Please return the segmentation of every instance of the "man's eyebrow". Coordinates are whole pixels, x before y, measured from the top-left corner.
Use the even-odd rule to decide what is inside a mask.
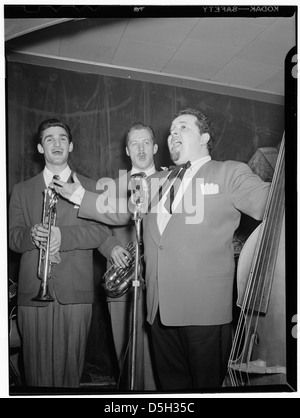
[[[42,139],[44,140],[48,138],[53,138],[54,135],[53,134],[49,134],[47,135]],[[68,135],[65,133],[61,133],[63,134],[59,134],[59,137],[67,137],[68,139]]]
[[[49,134],[47,135],[42,139],[44,140],[48,138],[52,138],[53,136],[53,134]]]
[[[183,123],[187,123],[187,121],[185,120],[181,120],[179,121],[175,124],[179,123],[179,124]],[[174,125],[174,123],[172,123],[171,128],[171,130]]]

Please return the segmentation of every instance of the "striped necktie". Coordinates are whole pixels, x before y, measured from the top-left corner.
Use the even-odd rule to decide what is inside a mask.
[[[186,171],[191,165],[191,164],[190,160],[186,163],[181,165],[176,166],[172,166],[168,169],[172,171],[171,172],[168,178],[169,181],[173,181],[173,182],[168,192],[168,194],[164,205],[167,210],[171,215],[172,213],[172,206],[176,195],[179,189],[181,182]]]

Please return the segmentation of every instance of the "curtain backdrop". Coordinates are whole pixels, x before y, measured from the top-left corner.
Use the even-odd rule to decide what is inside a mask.
[[[171,121],[178,110],[188,107],[197,107],[210,116],[214,122],[216,130],[217,144],[213,152],[213,158],[220,160],[232,159],[247,162],[259,147],[275,146],[280,142],[284,126],[284,111],[283,106],[238,98],[229,96],[122,78],[82,73],[32,65],[7,62],[7,137],[8,159],[8,191],[11,192],[13,185],[36,174],[41,170],[43,161],[39,157],[33,137],[40,122],[47,118],[54,117],[61,118],[71,127],[74,143],[74,150],[71,156],[73,167],[84,175],[97,179],[104,176],[111,177],[117,176],[118,170],[128,168],[128,158],[125,153],[125,139],[126,131],[133,122],[142,121],[152,126],[156,134],[159,149],[156,159],[157,166],[170,164],[166,142]]]
[[[38,125],[45,119],[54,117],[64,120],[70,127],[73,135],[74,149],[71,155],[71,164],[73,169],[96,180],[102,177],[118,177],[118,169],[129,169],[129,162],[125,152],[125,136],[127,130],[133,122],[141,121],[153,127],[159,148],[156,158],[157,168],[169,165],[170,161],[166,142],[171,122],[176,112],[186,107],[197,107],[212,118],[215,125],[217,142],[211,156],[218,160],[236,160],[248,162],[258,148],[265,147],[276,147],[281,140],[284,127],[284,111],[283,106],[229,96],[153,83],[87,73],[82,73],[40,66],[8,62],[6,66],[6,93],[7,149],[8,162],[7,173],[7,192],[9,196],[15,183],[22,181],[38,173],[43,167],[43,161],[37,152],[34,138]],[[87,352],[84,382],[100,383],[113,381],[115,374],[115,361],[108,315],[104,296],[99,284],[99,279],[106,269],[104,259],[97,253],[95,257],[95,275],[96,303],[94,308],[92,325]],[[9,251],[9,273],[16,281],[19,261],[19,256]]]

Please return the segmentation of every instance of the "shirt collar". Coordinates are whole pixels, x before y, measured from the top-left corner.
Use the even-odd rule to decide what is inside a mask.
[[[46,187],[48,187],[52,180],[54,173],[52,173],[45,165],[43,172],[44,179],[45,181]],[[63,171],[59,173],[59,176],[62,181],[67,182],[71,174],[71,170],[69,166],[67,164],[67,166]]]
[[[209,154],[208,156],[202,157],[198,159],[191,162],[191,166],[190,168],[191,170],[198,169],[207,162],[211,160],[211,156]]]
[[[131,175],[134,174],[138,173],[143,172],[146,174],[146,177],[150,176],[156,172],[156,170],[155,166],[150,167],[149,169],[145,170],[139,170],[135,167],[132,167],[131,171]]]

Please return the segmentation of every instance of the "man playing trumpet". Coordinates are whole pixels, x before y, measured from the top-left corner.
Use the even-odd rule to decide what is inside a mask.
[[[26,385],[36,387],[79,387],[84,362],[86,345],[91,321],[94,296],[93,265],[93,249],[98,247],[108,237],[108,229],[104,226],[78,217],[78,207],[64,199],[58,199],[56,206],[56,225],[47,224],[51,229],[50,247],[46,249],[49,230],[42,221],[43,205],[43,192],[52,193],[48,187],[55,174],[63,181],[71,181],[71,170],[68,164],[69,153],[73,151],[72,136],[68,125],[56,119],[42,121],[38,129],[38,152],[44,156],[45,162],[44,170],[37,175],[14,186],[9,205],[9,245],[12,250],[22,254],[19,273],[18,292],[18,322],[22,338],[23,355]],[[50,299],[40,301],[39,292],[41,281],[38,275],[39,256],[42,249],[48,255],[51,272],[48,283]],[[96,182],[80,175],[80,180],[89,191],[96,191]]]

